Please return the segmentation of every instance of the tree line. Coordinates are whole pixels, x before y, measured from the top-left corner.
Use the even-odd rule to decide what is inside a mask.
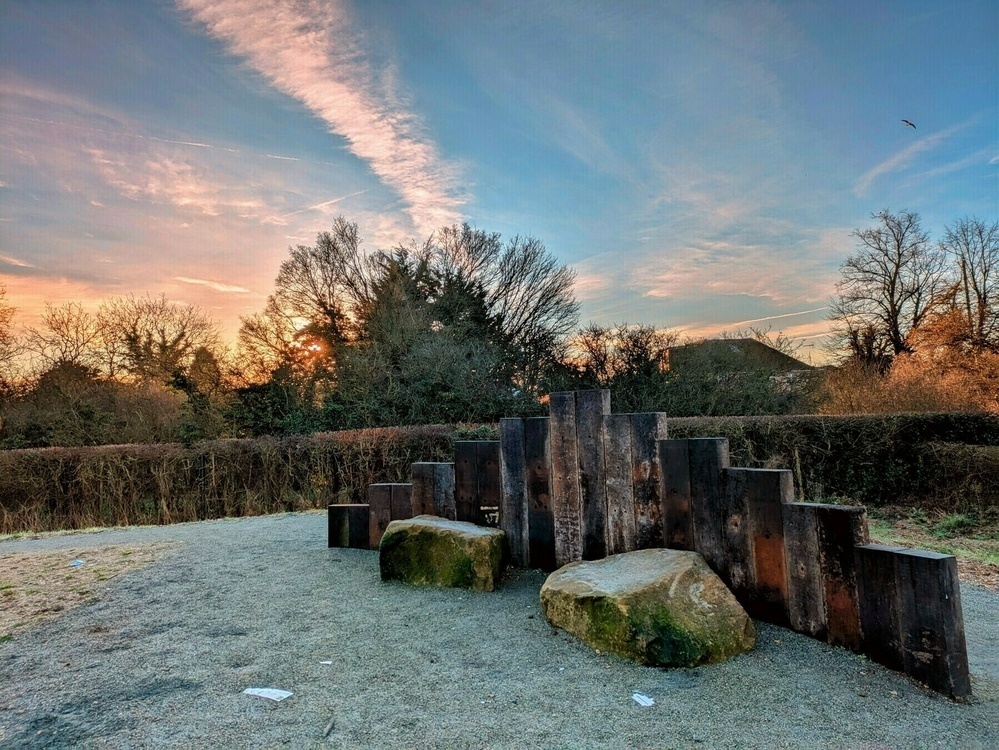
[[[669,353],[690,342],[672,329],[626,325],[580,327],[573,273],[532,236],[507,238],[465,225],[444,227],[424,242],[367,252],[357,225],[340,217],[310,245],[291,247],[263,309],[243,319],[234,347],[222,342],[217,324],[200,308],[150,296],[109,298],[93,313],[74,303],[46,307],[40,325],[15,334],[15,310],[0,291],[0,407],[3,447],[173,441],[233,436],[277,435],[387,425],[493,422],[503,416],[543,414],[545,395],[555,390],[611,387],[617,412],[659,410],[682,416],[891,409],[906,387],[921,398],[923,408],[991,408],[983,381],[997,353],[996,262],[999,255],[999,226],[974,219],[961,219],[934,245],[913,213],[875,214],[878,225],[854,232],[859,250],[844,263],[832,314],[840,366],[830,374],[801,372],[787,376],[788,363],[754,362],[735,356],[747,338],[792,356],[800,343],[763,329],[727,334],[729,347],[686,347],[682,368],[671,366]]]

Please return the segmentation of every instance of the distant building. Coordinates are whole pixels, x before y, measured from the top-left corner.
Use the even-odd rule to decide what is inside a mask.
[[[777,376],[784,376],[799,372],[812,371],[814,367],[754,339],[744,338],[740,339],[709,339],[670,348],[667,353],[667,369],[678,373],[688,368],[706,369],[715,373],[764,372]]]

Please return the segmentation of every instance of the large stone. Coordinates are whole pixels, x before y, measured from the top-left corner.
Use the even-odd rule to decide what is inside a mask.
[[[501,572],[504,533],[500,530],[428,515],[421,515],[410,519],[393,521],[388,525],[380,543],[380,567],[382,580],[401,580],[414,585],[469,588],[484,591],[494,591]]]
[[[550,623],[571,633],[595,649],[613,653],[649,666],[689,667],[705,663],[719,662],[752,649],[756,634],[753,622],[719,578],[696,552],[664,549],[647,549],[612,556],[596,561],[571,563],[551,574],[541,589],[541,605]]]

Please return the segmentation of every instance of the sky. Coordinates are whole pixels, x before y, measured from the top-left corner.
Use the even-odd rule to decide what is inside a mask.
[[[94,310],[107,297],[148,294],[203,307],[233,340],[241,317],[261,310],[290,246],[308,245],[340,215],[357,224],[369,252],[425,239],[437,228],[460,221],[505,236],[534,235],[575,272],[583,322],[649,324],[701,336],[767,326],[803,341],[802,357],[819,360],[840,265],[857,247],[851,231],[872,225],[872,212],[914,210],[935,239],[960,216],[999,220],[999,6],[993,0],[869,2],[633,2],[318,0],[0,0],[0,279],[22,325],[36,325],[44,305],[74,301]]]

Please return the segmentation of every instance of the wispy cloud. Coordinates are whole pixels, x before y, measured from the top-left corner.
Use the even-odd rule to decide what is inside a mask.
[[[22,268],[38,268],[34,265],[26,262],[19,259],[4,255],[0,255],[0,261],[15,267]]]
[[[245,59],[279,90],[293,97],[326,122],[331,131],[344,137],[351,152],[368,163],[380,180],[403,197],[416,230],[424,235],[461,218],[457,176],[454,168],[442,159],[417,115],[407,109],[404,97],[393,88],[390,75],[379,75],[365,57],[362,38],[350,27],[350,20],[340,3],[250,0],[178,0],[178,4],[206,27],[209,34],[225,43],[231,52]]]
[[[916,141],[887,159],[876,165],[860,176],[854,184],[853,191],[857,197],[864,197],[872,183],[881,176],[907,168],[919,154],[934,149],[956,133],[968,126],[970,122],[957,124],[938,132],[931,134]]]
[[[188,284],[204,286],[221,293],[236,293],[243,294],[250,293],[250,290],[234,285],[226,284],[219,282],[181,276],[173,277],[178,281]]]

